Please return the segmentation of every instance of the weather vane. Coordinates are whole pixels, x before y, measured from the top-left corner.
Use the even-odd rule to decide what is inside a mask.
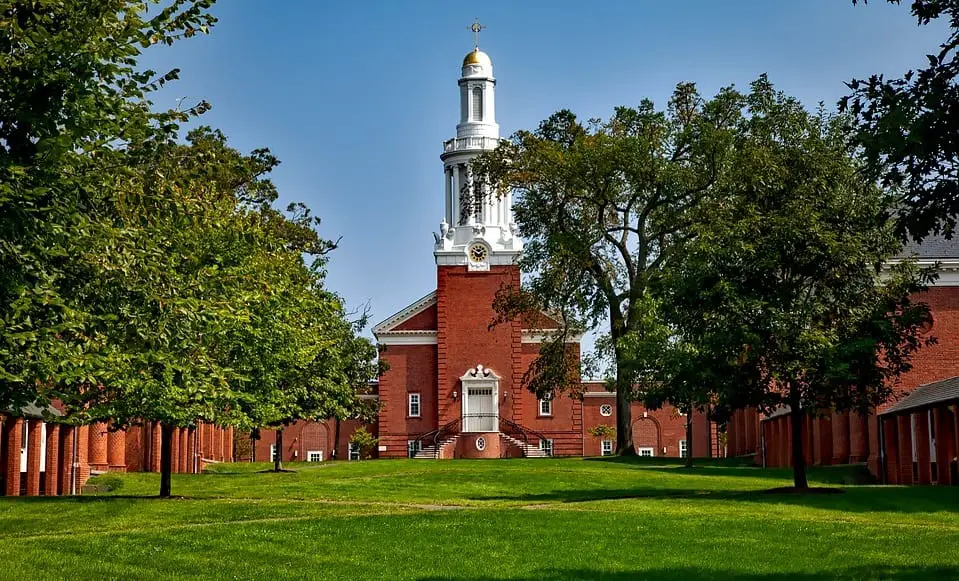
[[[478,45],[479,35],[481,31],[487,28],[486,26],[481,24],[478,18],[474,18],[474,22],[469,28],[474,34],[474,48],[478,50]]]

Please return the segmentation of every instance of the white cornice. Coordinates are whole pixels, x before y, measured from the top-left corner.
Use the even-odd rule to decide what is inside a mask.
[[[605,391],[597,391],[593,392],[587,392],[583,393],[583,398],[613,398],[617,395],[613,392]]]
[[[920,258],[913,261],[921,268],[936,267],[939,275],[937,279],[928,286],[932,287],[950,287],[959,286],[959,259],[952,258],[936,259]],[[900,264],[904,261],[900,259],[889,260],[887,264],[892,265]]]
[[[382,334],[389,332],[397,326],[410,319],[417,314],[436,304],[437,299],[435,290],[405,308],[384,320],[374,326],[372,330],[374,336],[379,339]]]
[[[424,331],[385,331],[378,334],[377,339],[378,343],[384,345],[437,345],[437,331]]]

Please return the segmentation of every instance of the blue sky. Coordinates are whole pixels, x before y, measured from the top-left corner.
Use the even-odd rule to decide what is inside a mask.
[[[534,126],[556,109],[569,108],[583,118],[607,116],[616,105],[633,105],[647,97],[662,105],[678,81],[693,81],[710,96],[726,84],[743,87],[765,71],[779,88],[813,107],[821,100],[831,107],[846,91],[842,81],[879,72],[896,75],[923,62],[945,36],[942,27],[918,27],[905,6],[891,6],[880,0],[854,8],[849,0],[637,0],[578,2],[570,0],[439,1],[223,0],[213,10],[220,20],[211,35],[147,51],[144,63],[159,69],[181,67],[181,80],[157,96],[156,106],[173,107],[177,98],[207,99],[214,107],[201,121],[223,130],[238,150],[267,146],[283,161],[273,177],[285,202],[304,201],[323,219],[322,235],[343,240],[330,261],[328,284],[354,307],[369,301],[375,323],[436,288],[431,231],[437,230],[443,211],[441,142],[454,135],[458,112],[457,79],[462,58],[472,47],[471,23],[476,16],[487,25],[479,44],[492,58],[497,79],[497,115],[503,135]]]

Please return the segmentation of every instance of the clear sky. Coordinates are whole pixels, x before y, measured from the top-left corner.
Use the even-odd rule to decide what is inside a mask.
[[[832,107],[845,92],[844,80],[879,72],[897,75],[921,63],[945,36],[942,27],[918,27],[905,6],[891,6],[880,0],[854,8],[849,0],[609,0],[586,2],[567,0],[440,1],[222,0],[213,10],[220,20],[211,35],[149,50],[144,63],[157,68],[180,67],[182,80],[158,96],[157,106],[173,106],[177,97],[209,100],[214,108],[201,121],[223,130],[238,150],[267,146],[283,161],[273,176],[284,202],[304,201],[323,219],[322,235],[342,239],[330,262],[328,284],[354,307],[369,301],[375,323],[436,288],[431,236],[443,216],[443,170],[439,157],[442,141],[453,136],[458,116],[458,79],[462,58],[472,47],[471,23],[476,16],[487,25],[479,44],[491,57],[497,82],[497,117],[504,137],[518,129],[531,128],[558,108],[570,108],[582,118],[607,116],[616,105],[633,105],[647,97],[662,105],[678,81],[693,81],[709,96],[728,83],[743,87],[765,71],[777,86],[812,107],[821,100]]]

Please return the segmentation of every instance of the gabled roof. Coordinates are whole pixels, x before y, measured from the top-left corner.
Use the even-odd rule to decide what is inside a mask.
[[[922,385],[882,412],[880,415],[896,415],[934,405],[954,401],[959,402],[959,376]]]
[[[920,259],[934,260],[941,259],[959,259],[959,233],[948,240],[942,235],[932,235],[924,238],[920,244],[911,240],[905,244],[897,257],[901,259],[913,257]]]
[[[437,297],[436,290],[425,296],[384,320],[374,326],[372,330],[375,337],[393,330],[404,322],[435,305],[437,301]]]

